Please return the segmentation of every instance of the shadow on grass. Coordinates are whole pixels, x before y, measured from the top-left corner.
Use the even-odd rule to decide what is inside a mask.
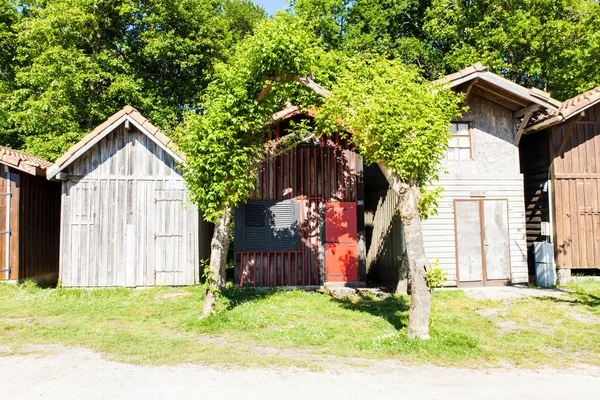
[[[403,297],[388,297],[384,299],[357,298],[339,298],[326,294],[322,294],[330,299],[344,308],[352,311],[368,313],[386,320],[394,327],[399,330],[407,326],[409,305],[408,299]],[[237,288],[233,287],[222,290],[221,295],[228,300],[228,304],[224,310],[231,310],[245,303],[258,301],[266,299],[282,291],[282,289],[271,289]]]
[[[225,297],[228,301],[228,304],[225,310],[231,310],[242,304],[262,300],[270,297],[282,290],[274,289],[266,289],[244,288],[229,287],[221,291],[221,296]]]
[[[408,320],[408,314],[409,306],[408,299],[403,297],[388,297],[382,300],[376,300],[361,298],[362,299],[341,298],[331,297],[333,301],[341,305],[346,309],[359,312],[365,312],[385,319],[398,330],[399,330],[407,326]]]
[[[575,292],[577,298],[561,298],[554,297],[538,298],[541,299],[548,300],[552,301],[556,303],[564,303],[570,305],[581,305],[594,308],[600,308],[600,297],[592,294],[578,291],[579,292]]]

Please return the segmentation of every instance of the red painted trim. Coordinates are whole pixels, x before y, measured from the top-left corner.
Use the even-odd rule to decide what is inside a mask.
[[[317,209],[315,214],[317,231],[315,237],[315,255],[316,275],[316,284],[318,284],[319,280],[319,234],[318,213],[318,203],[317,201],[316,206]]]
[[[243,273],[243,253],[238,253],[240,256],[240,279],[239,286],[242,287]]]
[[[318,181],[317,168],[317,164],[316,149],[317,148],[313,147],[313,173],[314,185],[313,183],[314,189],[314,197],[318,197]]]
[[[246,258],[245,270],[246,274],[246,286],[248,286],[249,270],[250,257],[250,253],[247,253]]]
[[[354,201],[357,201],[357,186],[358,182],[357,177],[357,154],[353,152],[354,168],[353,176],[354,182]]]
[[[320,151],[321,171],[321,198],[325,200],[325,181],[324,160],[324,141],[322,137],[320,139]]]
[[[337,152],[339,144],[339,134],[337,133],[335,134],[334,155],[334,197],[337,201],[338,199],[338,185],[339,185],[337,173],[338,172],[337,157]]]
[[[331,175],[332,167],[331,169],[332,161],[332,141],[328,137],[327,141],[328,149],[327,147],[328,155],[328,173],[326,174],[328,178],[327,180],[328,182],[328,190],[327,199],[331,199],[332,190],[331,185]]]
[[[291,262],[290,264],[291,256],[291,252],[289,252],[287,253],[288,269],[288,276],[287,274],[288,280],[288,285],[291,285],[291,281],[290,277],[291,273]]]
[[[297,152],[298,153],[300,154],[300,196],[304,196],[304,179],[303,163],[304,155],[302,150],[304,149],[300,148],[299,148]]]

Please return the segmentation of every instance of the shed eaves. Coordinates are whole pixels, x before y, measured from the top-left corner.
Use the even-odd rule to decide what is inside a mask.
[[[462,83],[470,80],[479,78],[490,81],[494,84],[504,88],[508,88],[522,97],[531,101],[544,104],[555,110],[561,105],[561,102],[552,98],[550,94],[542,90],[535,88],[528,89],[520,85],[501,76],[488,71],[486,67],[481,63],[476,63],[457,72],[445,76],[432,82],[439,84],[449,84],[453,87],[458,82]]]
[[[559,109],[559,113],[566,119],[582,110],[599,102],[600,102],[600,86],[586,92],[564,101]]]
[[[15,168],[34,175],[43,175],[46,169],[54,164],[40,157],[34,156],[24,152],[8,148],[9,147],[0,146],[0,163],[7,165],[7,166]]]

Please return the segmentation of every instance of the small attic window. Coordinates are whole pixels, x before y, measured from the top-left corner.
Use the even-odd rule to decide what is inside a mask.
[[[450,132],[453,136],[449,142],[447,153],[448,160],[466,160],[471,159],[471,128],[469,122],[453,122],[450,126]]]

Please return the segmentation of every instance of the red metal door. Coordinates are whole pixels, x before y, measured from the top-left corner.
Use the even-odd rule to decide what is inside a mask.
[[[325,261],[327,282],[358,282],[358,276],[357,226],[357,211],[355,202],[332,202],[326,204],[325,226],[326,246],[326,257]]]

